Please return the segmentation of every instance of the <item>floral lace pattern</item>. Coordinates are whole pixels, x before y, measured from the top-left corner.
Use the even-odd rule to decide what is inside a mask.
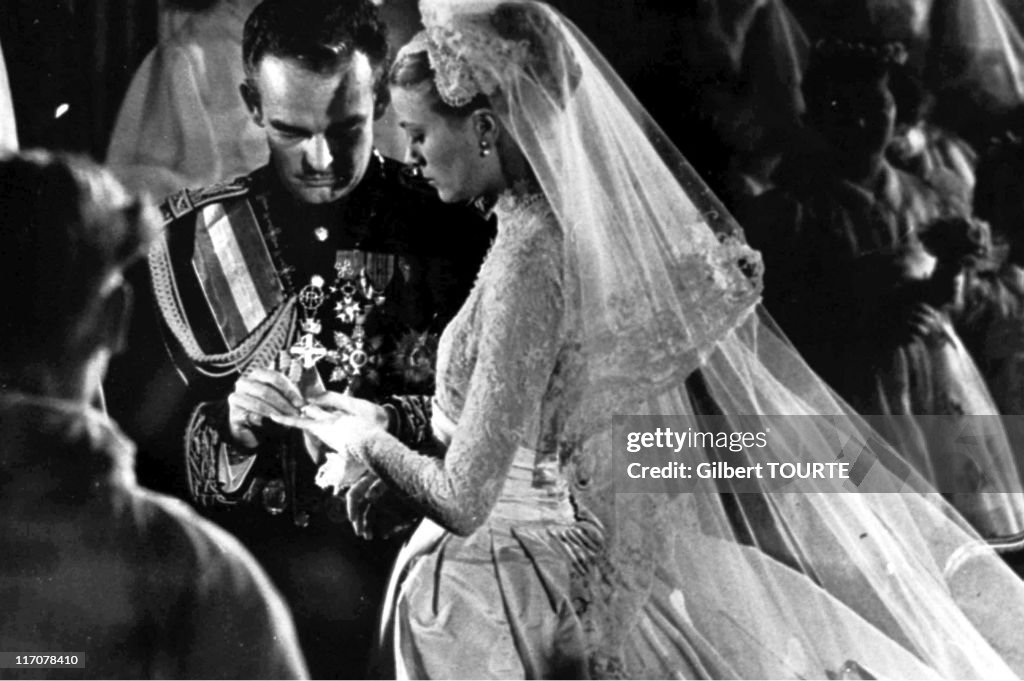
[[[464,106],[479,94],[492,95],[497,91],[499,81],[492,73],[493,68],[500,64],[505,68],[525,62],[529,47],[525,41],[512,41],[490,38],[468,31],[455,30],[441,26],[436,26],[428,30],[429,39],[427,48],[431,64],[434,69],[437,89],[443,101],[454,107]],[[492,61],[489,69],[472,57],[486,54]]]
[[[705,361],[708,355],[721,340],[750,316],[761,299],[763,268],[760,254],[735,236],[722,236],[716,245],[696,252],[673,248],[671,257],[675,264],[670,285],[676,296],[668,306],[637,305],[632,291],[620,290],[605,300],[600,300],[598,310],[582,305],[581,318],[586,329],[580,351],[587,364],[579,370],[585,376],[585,385],[573,388],[580,401],[565,418],[570,431],[588,435],[606,428],[611,414],[624,413],[622,408],[649,398],[679,384]]]

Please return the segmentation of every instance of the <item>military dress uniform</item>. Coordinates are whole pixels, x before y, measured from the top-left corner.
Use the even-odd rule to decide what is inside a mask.
[[[403,165],[375,154],[360,185],[342,201],[324,205],[302,204],[292,198],[270,165],[236,180],[204,189],[179,191],[161,204],[167,227],[149,259],[149,279],[167,349],[185,382],[189,414],[183,435],[188,493],[210,516],[238,535],[262,562],[290,602],[313,676],[361,676],[386,573],[397,546],[355,539],[345,517],[344,499],[314,485],[317,465],[306,451],[301,434],[265,423],[263,444],[252,452],[236,447],[229,436],[226,400],[239,376],[253,368],[286,369],[302,388],[318,380],[327,389],[395,405],[405,428],[412,428],[433,390],[433,361],[437,338],[468,294],[493,233],[493,227],[468,207],[445,206],[428,186],[409,176]]]

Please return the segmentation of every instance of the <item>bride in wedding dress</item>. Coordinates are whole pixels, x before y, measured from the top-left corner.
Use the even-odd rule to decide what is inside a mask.
[[[447,202],[475,200],[498,217],[498,233],[472,293],[441,339],[430,424],[351,398],[313,399],[301,418],[278,417],[285,426],[301,428],[406,495],[426,515],[395,567],[383,641],[400,677],[497,678],[1014,678],[1024,673],[1018,629],[1024,618],[1024,586],[967,524],[810,371],[761,310],[760,256],[743,243],[735,224],[586,38],[555,10],[533,0],[422,0],[425,31],[402,50],[391,73],[393,103],[409,144],[409,159]],[[733,485],[724,479],[634,481],[626,475],[625,441],[620,431],[626,415],[643,415],[678,432],[716,430],[766,434],[767,446],[681,448],[674,461],[692,467],[724,461],[768,464],[849,463],[860,473],[784,487],[766,477]],[[370,499],[349,493],[350,519],[359,527]]]

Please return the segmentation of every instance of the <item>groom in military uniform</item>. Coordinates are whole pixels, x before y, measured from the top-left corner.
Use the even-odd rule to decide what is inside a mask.
[[[325,456],[322,446],[275,426],[273,414],[294,415],[307,404],[344,393],[386,402],[389,395],[428,394],[433,390],[433,357],[438,335],[468,294],[493,229],[469,209],[445,206],[399,163],[382,157],[373,148],[372,125],[387,106],[387,45],[383,28],[369,0],[267,0],[255,9],[244,28],[243,53],[247,78],[240,89],[256,123],[266,131],[272,162],[249,175],[217,186],[175,193],[161,205],[168,226],[149,260],[149,281],[159,312],[162,337],[188,389],[183,390],[147,365],[146,351],[159,343],[141,327],[133,337],[135,355],[120,370],[151,378],[146,387],[129,391],[124,381],[110,387],[112,408],[128,411],[129,430],[141,441],[140,476],[168,490],[174,466],[144,463],[184,439],[187,488],[194,501],[241,538],[259,558],[291,605],[312,673],[320,677],[360,676],[395,544],[359,542],[345,520],[344,497],[317,488],[314,477]],[[151,402],[174,397],[184,391],[181,409]],[[184,417],[155,420],[144,415],[178,412]]]

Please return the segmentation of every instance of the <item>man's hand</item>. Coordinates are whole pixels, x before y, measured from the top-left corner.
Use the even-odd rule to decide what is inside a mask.
[[[254,369],[236,382],[235,389],[228,398],[230,433],[236,444],[247,449],[253,449],[260,445],[265,436],[265,430],[273,417],[297,417],[305,402],[297,386],[282,373],[266,369]]]

